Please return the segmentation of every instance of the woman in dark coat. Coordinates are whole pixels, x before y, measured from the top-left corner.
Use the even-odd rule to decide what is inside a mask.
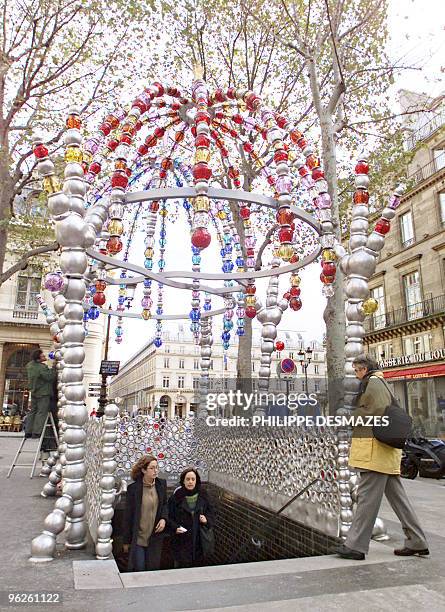
[[[171,540],[171,547],[176,567],[188,567],[201,564],[203,557],[201,538],[201,525],[205,529],[212,528],[214,523],[213,514],[207,495],[201,489],[201,481],[198,472],[192,468],[187,468],[180,476],[180,485],[169,499],[169,528],[173,534]]]
[[[156,458],[150,454],[140,458],[133,467],[131,473],[132,478],[135,482],[129,485],[127,490],[124,526],[124,552],[129,552],[128,571],[136,571],[155,570],[160,568],[160,564],[163,541],[168,514],[166,486],[166,480],[157,478],[158,468]]]

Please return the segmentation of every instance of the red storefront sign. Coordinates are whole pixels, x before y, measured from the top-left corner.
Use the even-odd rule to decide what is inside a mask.
[[[445,364],[437,364],[424,367],[409,368],[383,372],[385,379],[390,379],[392,380],[397,379],[401,380],[406,379],[417,379],[433,377],[445,376]]]

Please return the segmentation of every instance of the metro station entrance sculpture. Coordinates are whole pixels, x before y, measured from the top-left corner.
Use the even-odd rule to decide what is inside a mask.
[[[119,284],[116,337],[118,343],[124,338],[123,320],[129,316],[155,320],[155,347],[162,345],[162,320],[186,317],[201,351],[201,400],[208,391],[212,338],[211,319],[222,314],[223,329],[220,341],[226,351],[235,337],[244,335],[245,319],[257,317],[262,326],[261,365],[258,377],[259,391],[267,391],[278,324],[287,307],[296,312],[301,308],[301,281],[298,270],[319,259],[321,263],[321,292],[329,300],[339,261],[346,275],[347,327],[344,412],[350,412],[357,387],[351,362],[363,349],[363,318],[377,307],[369,297],[368,285],[401,193],[394,194],[372,232],[368,236],[368,165],[364,157],[357,162],[349,254],[335,239],[327,184],[318,155],[303,133],[286,118],[266,107],[254,92],[231,89],[210,92],[198,68],[189,94],[156,81],[139,94],[127,109],[109,113],[95,132],[82,139],[82,119],[74,108],[69,110],[65,134],[65,168],[63,184],[58,179],[42,137],[34,139],[34,153],[61,249],[60,270],[46,276],[45,286],[54,293],[54,312],[42,303],[54,339],[56,364],[59,371],[59,403],[62,437],[45,492],[52,495],[59,480],[63,491],[45,522],[44,532],[33,540],[31,561],[50,561],[54,556],[57,535],[65,529],[67,549],[85,547],[87,536],[87,502],[96,518],[96,552],[99,559],[111,556],[111,523],[115,491],[117,406],[108,405],[99,425],[88,425],[83,372],[85,325],[100,314],[109,284]],[[288,478],[281,489],[286,494],[305,483],[315,469],[320,476],[320,483],[302,502],[309,522],[345,536],[351,521],[353,480],[347,466],[348,432],[340,429],[316,443],[305,435],[287,438],[282,455],[276,458],[278,468],[293,458],[301,471],[298,482]],[[190,228],[191,269],[166,270],[169,218]],[[191,311],[186,314],[164,314],[164,285],[191,292]],[[258,474],[244,470],[245,449],[234,440],[233,464],[227,468],[232,477],[255,483]],[[209,246],[215,239],[219,242],[222,272],[205,272],[200,268]],[[141,266],[130,260],[134,230],[145,223],[144,251]],[[257,239],[271,231],[275,245],[270,266],[262,266]],[[264,306],[257,294],[256,281],[260,278],[270,279]],[[218,471],[218,452],[212,460],[210,439],[201,439],[202,451]],[[141,311],[134,312],[134,289],[142,284]],[[279,279],[287,276],[288,287],[280,297]],[[113,268],[121,271],[118,280],[107,273]],[[248,177],[249,191],[243,188]]]

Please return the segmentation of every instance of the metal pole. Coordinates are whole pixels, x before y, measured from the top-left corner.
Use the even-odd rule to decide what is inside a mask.
[[[107,374],[102,374],[101,384],[100,391],[100,396],[98,402],[99,406],[96,415],[98,417],[102,417],[104,414],[104,410],[107,403]],[[106,361],[108,357],[108,353],[109,341],[111,318],[111,314],[108,314],[106,337],[105,341],[105,345],[104,360]],[[113,306],[109,305],[109,310],[111,310]]]

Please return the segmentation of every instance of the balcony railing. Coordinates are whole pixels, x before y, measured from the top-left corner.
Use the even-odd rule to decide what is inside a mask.
[[[413,183],[413,186],[418,183],[428,178],[437,172],[445,167],[445,150],[427,164],[418,169],[413,172],[407,177],[407,181]]]
[[[440,112],[436,115],[419,129],[412,134],[407,138],[406,144],[409,150],[413,149],[417,143],[427,138],[431,135],[442,126],[445,124],[445,107],[443,107]]]
[[[445,313],[445,295],[433,297],[417,303],[408,305],[399,309],[388,312],[384,314],[375,316],[365,321],[365,331],[368,333],[391,327],[397,326],[429,316],[436,314]]]
[[[13,312],[13,318],[21,319],[34,320],[38,319],[38,311],[36,310],[27,310],[15,309]]]

